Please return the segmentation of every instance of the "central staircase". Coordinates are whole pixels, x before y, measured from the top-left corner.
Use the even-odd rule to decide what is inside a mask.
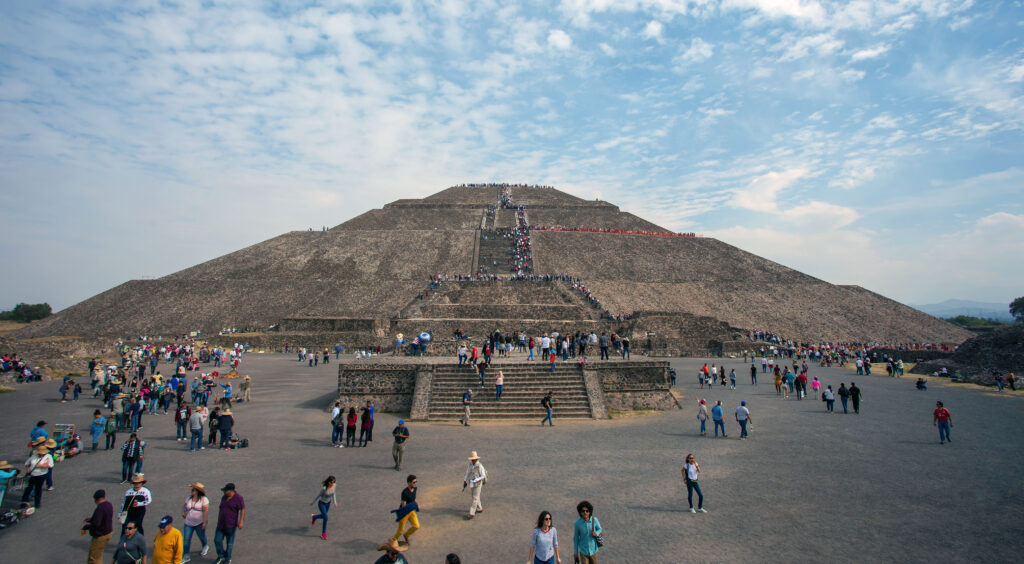
[[[463,416],[462,395],[468,389],[473,389],[473,404],[471,408],[471,420],[502,419],[540,419],[546,414],[539,401],[549,391],[553,391],[554,418],[592,418],[593,414],[582,372],[576,365],[558,363],[554,372],[550,372],[550,364],[537,362],[500,364],[487,368],[485,384],[481,387],[476,371],[472,366],[442,365],[435,366],[429,401],[428,420],[458,420]],[[504,373],[504,390],[500,400],[496,402],[494,383],[498,370]]]

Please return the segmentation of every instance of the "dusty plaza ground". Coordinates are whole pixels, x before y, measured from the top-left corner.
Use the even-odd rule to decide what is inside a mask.
[[[753,388],[742,360],[725,361],[739,373],[738,389],[699,390],[694,375],[702,359],[674,359],[683,410],[603,421],[557,419],[555,428],[540,427],[540,407],[535,421],[473,424],[412,422],[403,471],[392,470],[390,433],[397,415],[379,414],[370,448],[329,448],[330,428],[324,408],[336,394],[337,364],[310,368],[285,355],[248,355],[240,371],[254,380],[254,401],[234,408],[237,431],[252,442],[248,450],[187,452],[187,444],[175,441],[172,415],[145,416],[142,437],[149,443],[144,468],[154,500],[144,520],[149,547],[161,515],[171,514],[180,529],[182,504],[193,481],[206,483],[214,506],[223,483],[234,482],[248,504],[244,528],[236,538],[234,562],[320,562],[373,563],[379,555],[374,548],[395,532],[392,514],[408,472],[418,475],[421,530],[414,535],[408,557],[415,564],[442,562],[446,553],[457,552],[464,562],[525,562],[537,513],[552,511],[565,564],[572,562],[572,525],[578,500],[591,500],[606,532],[601,562],[1019,561],[1024,500],[1022,414],[1024,395],[932,382],[927,392],[914,390],[914,378],[857,377],[848,369],[810,368],[826,385],[855,380],[865,395],[860,415],[827,414],[822,401],[780,399],[766,376]],[[103,487],[116,505],[122,496],[119,452],[98,452],[57,464],[54,491],[44,493],[41,512],[0,534],[0,560],[11,562],[73,562],[85,560],[89,539],[78,535],[81,520],[92,513],[91,492]],[[36,420],[86,425],[99,402],[85,394],[79,402],[60,403],[56,383],[18,385],[16,393],[0,394],[0,457],[19,466],[27,457],[28,434]],[[472,521],[463,520],[471,499],[461,489],[468,453],[478,450],[490,477],[482,495],[485,512]],[[326,543],[309,524],[310,504],[328,473],[339,477],[339,508],[331,510]],[[699,397],[725,402],[729,439],[700,438],[695,412]],[[679,470],[686,453],[694,453],[701,466],[707,514],[690,515]],[[938,398],[954,415],[953,444],[941,446],[930,415]],[[755,424],[749,440],[741,441],[731,411],[746,399]],[[203,560],[193,538],[193,562],[214,561],[214,551]],[[216,511],[211,509],[211,538]]]

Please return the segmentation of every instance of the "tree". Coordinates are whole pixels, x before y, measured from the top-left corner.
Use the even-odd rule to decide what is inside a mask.
[[[34,304],[19,303],[14,309],[8,311],[0,312],[0,320],[4,320],[20,322],[29,322],[40,319],[46,318],[52,314],[52,308],[48,303]]]
[[[1009,308],[1009,312],[1013,315],[1017,322],[1024,323],[1024,296],[1017,298],[1010,303]]]

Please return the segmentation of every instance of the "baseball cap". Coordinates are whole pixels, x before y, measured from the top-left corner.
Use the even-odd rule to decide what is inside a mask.
[[[236,489],[235,484],[231,483],[227,483],[221,490],[221,491],[225,492],[230,490],[231,491],[235,491]]]
[[[163,528],[169,525],[173,522],[173,518],[169,515],[165,515],[159,522],[159,528]]]

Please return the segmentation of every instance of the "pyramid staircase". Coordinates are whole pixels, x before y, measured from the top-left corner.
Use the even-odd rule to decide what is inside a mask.
[[[463,416],[462,395],[468,388],[473,390],[473,404],[471,410],[471,419],[540,419],[545,415],[539,401],[549,391],[554,391],[554,418],[592,418],[593,414],[582,371],[574,364],[558,364],[552,374],[549,363],[511,363],[494,365],[487,370],[485,384],[481,387],[476,371],[472,366],[460,368],[456,365],[437,365],[434,369],[429,401],[428,420],[458,420]],[[494,382],[498,369],[504,373],[504,390],[500,400],[494,400]]]

